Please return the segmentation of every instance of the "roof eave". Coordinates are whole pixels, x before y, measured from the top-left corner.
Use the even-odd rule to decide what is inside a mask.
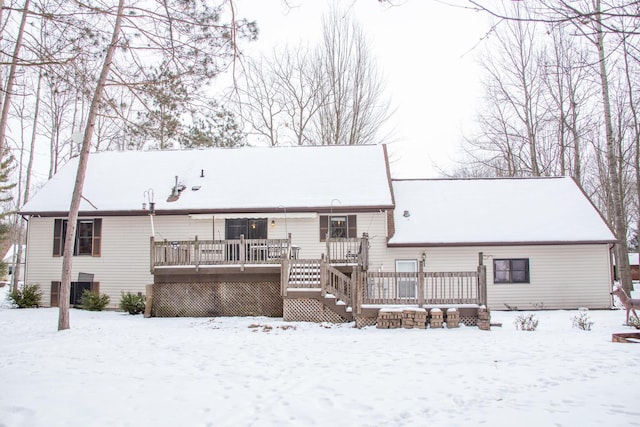
[[[306,212],[329,213],[358,212],[378,212],[381,210],[386,210],[393,209],[393,205],[387,204],[379,205],[355,206],[335,206],[299,207],[294,206],[262,208],[237,208],[215,209],[156,209],[154,215],[178,215],[201,214],[225,214],[236,213],[240,214],[253,213],[282,213],[284,209],[289,212]],[[140,210],[108,210],[80,211],[78,215],[81,217],[112,216],[142,216],[149,215],[151,211],[139,209]],[[68,216],[68,211],[20,211],[19,214],[23,216],[38,217],[64,217]]]
[[[395,247],[399,248],[414,247],[462,247],[469,246],[473,247],[488,246],[536,246],[559,245],[579,245],[602,244],[613,244],[617,243],[617,240],[588,240],[566,241],[513,241],[491,242],[420,242],[402,243],[396,242],[387,244],[387,246],[391,248]]]

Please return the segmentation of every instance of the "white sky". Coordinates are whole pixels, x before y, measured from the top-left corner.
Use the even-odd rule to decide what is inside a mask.
[[[437,177],[438,172],[434,165],[446,167],[456,158],[463,131],[468,133],[472,126],[480,95],[478,68],[475,58],[478,50],[473,49],[489,30],[488,16],[435,0],[395,0],[396,7],[382,4],[375,0],[339,1],[340,6],[350,9],[371,40],[371,51],[385,77],[388,94],[396,113],[389,123],[394,131],[394,142],[391,147],[393,177]],[[236,0],[237,16],[257,21],[260,32],[258,41],[242,48],[246,55],[262,52],[270,52],[275,45],[295,45],[304,40],[316,41],[321,35],[321,16],[332,5],[330,0],[312,1],[293,0],[286,2],[279,0]],[[467,4],[462,0],[452,0],[446,3]]]

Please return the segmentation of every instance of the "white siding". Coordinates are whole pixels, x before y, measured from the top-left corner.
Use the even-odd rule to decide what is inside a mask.
[[[611,304],[610,290],[612,281],[609,248],[607,244],[584,245],[499,246],[481,247],[395,248],[389,248],[388,256],[383,264],[370,266],[370,268],[381,268],[386,271],[393,271],[396,259],[420,259],[422,253],[426,254],[425,271],[472,271],[477,268],[479,251],[484,253],[484,263],[487,267],[487,283],[488,305],[491,310],[507,310],[507,305],[521,309],[545,308],[550,309],[574,309],[580,307],[597,308],[609,308]],[[516,284],[493,284],[493,258],[529,258],[530,283]]]

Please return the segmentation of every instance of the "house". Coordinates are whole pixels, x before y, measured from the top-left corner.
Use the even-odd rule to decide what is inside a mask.
[[[632,281],[636,281],[640,280],[640,271],[639,254],[637,253],[630,253],[628,254],[629,264],[631,269]]]
[[[1,278],[1,282],[13,283],[15,270],[17,270],[19,275],[18,283],[23,283],[25,275],[24,273],[25,265],[24,254],[26,250],[26,246],[22,244],[22,250],[20,259],[18,259],[20,246],[16,244],[11,244],[6,251],[3,260],[7,267],[6,273],[5,277]]]
[[[293,320],[342,321],[355,319],[358,325],[374,324],[382,307],[460,308],[464,321],[473,325],[478,308],[544,308],[609,307],[611,278],[610,247],[616,240],[595,209],[571,178],[491,180],[391,180],[386,145],[360,146],[250,147],[186,151],[104,152],[90,155],[75,239],[71,303],[76,303],[84,288],[108,294],[115,309],[123,291],[146,293],[154,316],[268,315]],[[66,220],[77,164],[71,160],[20,211],[28,222],[26,282],[39,284],[44,292],[44,305],[57,306]]]

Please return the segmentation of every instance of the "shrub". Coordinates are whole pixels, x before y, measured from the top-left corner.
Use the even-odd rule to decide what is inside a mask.
[[[527,314],[529,315],[522,314],[515,319],[514,324],[517,330],[530,331],[535,331],[538,325],[538,321],[535,314]]]
[[[577,328],[581,330],[590,331],[592,326],[594,323],[590,318],[588,313],[585,311],[580,311],[573,319],[573,327]]]
[[[42,294],[40,290],[39,285],[35,284],[31,284],[29,285],[24,285],[22,290],[17,288],[12,291],[8,296],[9,300],[18,308],[32,308],[39,307],[41,302]]]
[[[80,308],[85,310],[94,311],[101,311],[109,304],[110,300],[109,296],[105,294],[100,295],[98,292],[93,292],[85,289],[81,297],[80,302]]]
[[[143,295],[134,294],[130,292],[125,293],[123,291],[119,305],[120,309],[132,315],[143,313],[145,310],[145,296]]]

